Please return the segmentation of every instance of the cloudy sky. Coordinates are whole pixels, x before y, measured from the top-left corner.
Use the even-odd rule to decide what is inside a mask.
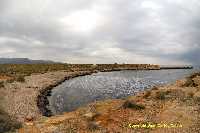
[[[137,63],[172,64],[200,64],[200,0],[0,0],[0,57],[25,57],[33,59],[47,59],[72,63]]]

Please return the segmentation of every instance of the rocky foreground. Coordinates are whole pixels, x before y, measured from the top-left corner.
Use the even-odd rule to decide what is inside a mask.
[[[35,100],[27,100],[34,97],[30,96],[22,100],[22,98],[16,98],[17,94],[13,95],[14,100],[10,101],[14,104],[9,107],[14,107],[10,110],[14,115],[14,111],[17,115],[19,120],[23,119],[20,117],[30,116],[30,119],[27,118],[19,132],[24,133],[30,133],[34,132],[39,133],[129,133],[142,132],[163,133],[167,132],[172,133],[196,133],[200,132],[200,74],[196,74],[191,76],[186,79],[178,81],[174,84],[161,87],[155,87],[148,91],[142,92],[135,96],[131,96],[125,99],[111,100],[102,101],[90,104],[85,107],[80,108],[75,111],[67,113],[57,116],[50,117],[46,117],[39,115],[37,107],[35,107],[35,103],[29,102],[27,101],[33,101]],[[28,90],[24,95],[38,95],[31,92],[26,88],[27,86],[23,88]],[[48,76],[54,76],[51,82],[56,82],[56,76],[52,74],[48,74]],[[20,104],[25,102],[27,104],[16,107],[15,104],[19,103]],[[36,82],[45,82],[37,79],[40,77],[35,77]],[[26,78],[27,82],[31,79],[27,79]],[[38,88],[36,85],[34,89]],[[22,92],[26,92],[25,90]],[[34,117],[38,119],[34,119]]]

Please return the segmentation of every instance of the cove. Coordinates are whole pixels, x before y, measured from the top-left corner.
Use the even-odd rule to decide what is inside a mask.
[[[48,96],[49,103],[48,107],[51,111],[53,115],[60,114],[66,112],[72,111],[76,109],[89,103],[101,100],[112,99],[122,98],[126,97],[130,95],[134,95],[138,92],[148,89],[152,88],[154,86],[163,85],[175,82],[177,79],[181,79],[189,75],[195,71],[195,69],[168,69],[164,70],[126,70],[122,71],[104,72],[95,73],[91,75],[83,76],[67,80],[61,84],[53,88],[50,96]]]

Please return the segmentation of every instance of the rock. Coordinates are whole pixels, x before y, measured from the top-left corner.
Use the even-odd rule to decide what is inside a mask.
[[[26,122],[31,122],[35,119],[34,118],[32,115],[28,115],[25,119]]]

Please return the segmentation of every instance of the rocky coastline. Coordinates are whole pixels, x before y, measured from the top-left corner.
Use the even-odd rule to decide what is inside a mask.
[[[42,116],[37,120],[33,120],[26,122],[24,126],[18,131],[27,131],[31,128],[40,133],[52,133],[57,132],[61,133],[70,132],[96,133],[113,132],[125,133],[134,132],[140,132],[161,133],[170,132],[168,133],[179,132],[193,132],[195,133],[200,131],[200,122],[199,124],[200,116],[199,107],[200,93],[200,73],[196,73],[185,79],[180,80],[176,81],[176,83],[159,87],[155,87],[150,90],[145,91],[141,92],[134,96],[130,96],[125,99],[115,99],[96,102],[87,105],[76,110],[71,112],[67,112],[63,114],[58,116],[46,117]],[[134,124],[141,124],[145,124],[156,125],[152,128],[148,128],[140,127],[135,128]],[[161,127],[157,127],[158,123],[160,125],[164,124],[169,128]],[[174,125],[171,128],[170,125]]]
[[[136,65],[136,64],[124,66],[125,65],[111,65],[107,64],[105,65],[101,64],[103,65],[98,65],[98,67],[94,65],[90,67],[92,69],[88,69],[86,66],[83,70],[79,65],[72,68],[74,68],[75,69],[57,71],[44,73],[32,74],[30,76],[26,76],[24,82],[17,82],[17,81],[10,83],[8,82],[4,84],[3,88],[0,89],[0,93],[4,98],[0,101],[3,103],[3,107],[8,114],[19,122],[23,124],[27,122],[28,121],[36,121],[44,116],[52,116],[51,112],[48,108],[48,101],[47,96],[51,96],[51,90],[56,86],[69,79],[80,76],[89,75],[93,73],[100,72],[118,71],[125,70],[160,70],[160,69],[159,65]]]
[[[37,99],[37,105],[42,115],[47,116],[52,116],[52,114],[51,110],[48,109],[49,102],[47,98],[47,97],[51,95],[51,90],[55,87],[67,80],[69,80],[69,79],[81,76],[90,75],[94,73],[101,72],[110,72],[114,71],[131,70],[158,70],[160,69],[159,65],[141,64],[100,64],[96,65],[90,64],[84,65],[86,67],[93,67],[93,69],[89,71],[81,71],[77,73],[74,75],[70,76],[68,75],[64,77],[64,78],[57,82],[48,86],[40,91],[40,92]],[[78,64],[75,65],[71,67],[76,69],[74,71],[78,68],[83,68]],[[83,70],[85,70],[84,68]]]

